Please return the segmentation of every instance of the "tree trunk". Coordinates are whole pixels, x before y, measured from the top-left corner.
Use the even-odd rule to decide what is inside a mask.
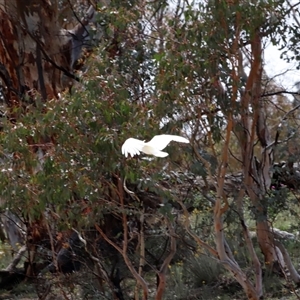
[[[223,265],[232,275],[243,288],[249,300],[258,300],[260,296],[255,289],[251,282],[246,275],[240,268],[229,251],[227,249],[230,247],[226,247],[226,242],[224,234],[223,221],[222,219],[224,214],[228,208],[228,204],[227,200],[223,195],[224,188],[225,176],[227,170],[228,162],[229,145],[230,137],[233,127],[233,121],[232,114],[229,114],[228,118],[228,122],[226,132],[226,136],[224,146],[222,150],[222,160],[218,175],[218,181],[217,198],[215,203],[214,212],[215,241],[218,254],[220,261]],[[221,200],[225,199],[225,203]]]
[[[171,262],[171,261],[176,253],[176,244],[175,231],[172,225],[169,221],[167,221],[169,230],[170,232],[170,252],[169,254],[164,261],[158,273],[159,282],[156,293],[155,300],[162,300],[163,298],[163,294],[165,291],[166,286],[167,282],[167,276],[168,268]]]
[[[264,256],[264,258],[266,266],[272,270],[275,268],[278,271],[279,264],[275,246],[274,244],[274,240],[272,232],[270,231],[270,227],[268,221],[266,220],[257,220],[256,226],[256,230],[258,242],[261,250]]]
[[[287,268],[290,273],[290,276],[294,283],[298,285],[299,287],[300,283],[300,276],[293,264],[287,251],[280,241],[275,241],[275,245],[279,248],[283,256],[284,262]]]
[[[7,238],[11,247],[12,247],[13,251],[18,252],[18,251],[20,247],[24,242],[25,238],[25,231],[24,227],[21,223],[19,218],[10,211],[8,209],[6,212],[1,215],[1,220],[4,227],[5,233],[6,231]]]
[[[245,92],[242,98],[241,105],[241,123],[243,128],[240,134],[240,141],[241,145],[244,169],[244,185],[250,199],[255,209],[257,238],[260,248],[264,256],[266,265],[271,267],[278,266],[278,261],[275,249],[273,236],[267,218],[267,207],[264,198],[270,188],[272,175],[270,171],[273,163],[273,152],[270,146],[270,134],[266,122],[265,105],[265,101],[261,98],[262,90],[261,86],[262,82],[262,44],[260,32],[258,28],[253,35],[251,43],[252,57],[250,74],[247,80]],[[256,136],[261,144],[261,156],[259,161],[254,153],[256,142]]]
[[[61,28],[58,19],[59,10],[58,6],[58,2],[51,2],[46,0],[34,1],[10,0],[1,0],[0,3],[0,60],[2,64],[0,66],[0,76],[6,87],[5,98],[6,102],[11,106],[20,105],[20,101],[25,95],[33,102],[38,94],[44,100],[58,98],[59,93],[71,85],[76,76],[71,72],[75,61],[79,58],[84,40],[88,35],[85,27],[93,16],[94,11],[91,7],[86,17],[81,22],[71,30],[65,30]]]

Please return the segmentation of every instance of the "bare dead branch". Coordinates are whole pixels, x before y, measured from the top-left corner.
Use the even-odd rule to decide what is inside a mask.
[[[25,245],[23,245],[19,250],[18,252],[12,261],[5,269],[5,271],[9,271],[10,272],[14,271],[14,269],[15,269],[17,265],[24,256],[24,255],[27,250],[27,246]]]
[[[275,246],[277,246],[280,250],[283,256],[285,264],[288,269],[290,273],[290,275],[292,279],[296,284],[300,284],[300,276],[296,269],[295,268],[293,264],[287,251],[281,242],[277,240],[275,240]]]
[[[299,12],[298,12],[293,8],[297,7],[298,4],[299,6],[299,2],[293,5],[289,2],[291,1],[286,0],[286,1],[288,4],[292,12],[293,17],[299,28],[300,26],[300,22],[298,18],[299,14]]]
[[[294,92],[284,90],[273,92],[263,94],[262,93],[260,97],[268,97],[281,94],[299,95],[300,95],[300,93],[298,92]]]

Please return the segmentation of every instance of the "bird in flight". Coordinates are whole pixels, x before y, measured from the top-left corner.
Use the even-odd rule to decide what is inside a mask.
[[[127,158],[129,154],[133,157],[140,154],[142,152],[148,155],[152,155],[158,157],[165,157],[170,155],[166,152],[161,151],[172,141],[184,143],[189,143],[189,140],[183,137],[175,135],[161,134],[163,135],[157,135],[152,138],[149,142],[142,141],[134,138],[130,138],[126,140],[122,146],[122,152]]]

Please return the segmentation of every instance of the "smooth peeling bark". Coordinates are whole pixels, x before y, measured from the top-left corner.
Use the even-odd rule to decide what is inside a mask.
[[[279,264],[275,246],[273,235],[271,231],[270,232],[270,227],[268,221],[266,220],[258,220],[256,223],[256,227],[257,239],[261,250],[264,256],[264,259],[266,267],[272,270],[275,270],[280,271],[280,266]]]
[[[61,28],[58,21],[59,11],[55,2],[46,0],[32,1],[10,0],[8,1],[0,0],[0,76],[7,87],[6,100],[10,106],[14,107],[20,103],[20,99],[24,94],[34,99],[37,94],[41,95],[44,101],[49,99],[58,98],[58,94],[72,85],[74,80],[78,80],[72,72],[74,63],[79,58],[83,44],[84,39],[88,32],[86,27],[94,15],[94,11],[91,7],[87,12],[86,17],[81,20],[72,30],[66,30]]]
[[[264,206],[263,199],[270,187],[272,173],[270,171],[273,161],[272,148],[267,146],[270,144],[270,134],[266,123],[265,104],[264,99],[261,98],[262,90],[262,57],[263,53],[262,48],[262,39],[260,30],[256,29],[251,40],[251,48],[252,56],[250,73],[247,79],[246,87],[244,95],[241,100],[241,119],[244,130],[241,133],[240,143],[241,145],[244,169],[244,185],[248,195],[256,212],[256,229],[258,242],[265,259],[266,266],[278,266],[278,261],[275,249],[273,236],[267,218],[267,208]],[[258,161],[254,155],[254,153],[257,137],[261,146],[261,156]]]
[[[219,259],[221,264],[228,270],[235,279],[243,288],[248,299],[254,300],[258,300],[260,296],[256,291],[250,280],[247,277],[245,273],[241,270],[239,266],[234,259],[230,258],[228,254],[225,247],[226,243],[223,227],[223,215],[228,208],[228,203],[226,197],[223,197],[223,191],[228,162],[229,145],[231,133],[233,128],[233,121],[232,116],[233,115],[229,114],[225,141],[223,149],[222,159],[222,163],[219,170],[218,179],[217,199],[216,200],[214,210],[215,241]],[[221,205],[225,202],[223,206]]]

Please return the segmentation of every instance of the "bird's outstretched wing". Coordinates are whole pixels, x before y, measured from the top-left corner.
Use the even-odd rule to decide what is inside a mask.
[[[148,145],[159,150],[163,150],[171,141],[174,141],[184,143],[189,143],[189,140],[183,137],[175,135],[161,134],[163,135],[157,135],[153,137],[150,141],[145,144],[149,144]]]
[[[135,155],[139,155],[142,150],[142,149],[145,144],[143,141],[134,138],[130,138],[126,140],[122,146],[122,154],[124,154],[126,158],[130,153],[131,157],[132,157]]]

